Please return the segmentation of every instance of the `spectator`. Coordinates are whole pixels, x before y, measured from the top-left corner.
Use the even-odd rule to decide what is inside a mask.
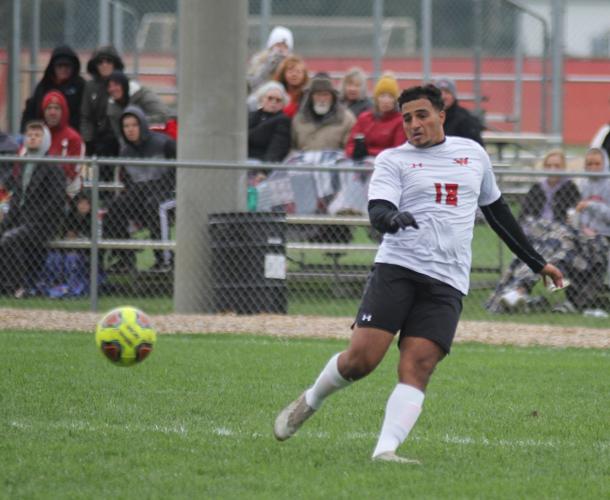
[[[108,77],[107,86],[109,97],[107,111],[109,121],[115,136],[119,141],[123,139],[123,135],[120,124],[121,117],[127,106],[135,106],[141,109],[146,117],[148,123],[154,125],[165,124],[169,117],[169,111],[167,107],[157,94],[150,89],[141,85],[134,80],[129,80],[127,76],[121,71],[115,71]]]
[[[112,46],[104,46],[95,50],[87,65],[87,71],[91,76],[91,80],[86,82],[81,109],[80,126],[80,132],[86,145],[87,155],[108,156],[113,157],[118,156],[119,144],[110,126],[107,116],[108,97],[107,86],[107,78],[115,71],[123,71],[124,64],[116,49]],[[108,176],[100,175],[106,181]]]
[[[18,153],[20,148],[18,143],[8,134],[0,130],[0,155],[14,155]],[[0,162],[0,184],[4,184],[9,176],[10,177],[12,170],[12,164],[4,162]]]
[[[343,149],[346,145],[351,130],[356,121],[354,116],[338,99],[338,92],[334,89],[329,76],[325,73],[318,73],[312,80],[307,94],[299,111],[292,121],[292,145],[295,150],[330,150]]]
[[[134,220],[149,230],[151,239],[160,240],[162,235],[159,214],[159,206],[161,202],[174,197],[175,179],[175,169],[166,167],[125,166],[125,188],[111,203],[104,219],[103,232],[106,238],[129,239],[129,221]],[[174,159],[176,155],[176,142],[167,135],[150,130],[144,112],[136,106],[128,106],[120,118],[124,143],[120,152],[121,157],[136,158],[159,158]],[[108,270],[122,273],[135,271],[135,254],[131,251],[120,251],[118,261]],[[158,271],[165,270],[162,251],[154,250],[155,262],[152,269]]]
[[[404,132],[402,115],[398,110],[397,101],[400,91],[396,79],[390,75],[385,75],[380,78],[374,89],[374,109],[361,113],[351,131],[346,148],[346,155],[358,161],[367,156],[376,156],[385,149],[399,146],[407,140]]]
[[[22,298],[27,288],[26,280],[36,275],[44,261],[47,242],[57,235],[62,220],[65,201],[65,181],[61,169],[54,165],[43,163],[30,162],[17,165],[14,176],[9,179],[7,189],[12,192],[8,212],[0,224],[0,285],[4,293],[14,294]],[[26,124],[24,156],[38,158],[45,156],[51,145],[51,134],[42,121],[31,121]]]
[[[272,79],[279,65],[286,57],[292,53],[293,47],[293,34],[289,29],[282,26],[276,26],[269,35],[266,45],[266,49],[254,55],[250,62],[247,74],[247,80],[249,92],[254,93],[264,83]]]
[[[80,125],[80,110],[86,81],[80,76],[80,62],[76,53],[68,46],[59,46],[53,50],[51,57],[41,81],[37,84],[31,97],[27,99],[21,122],[21,131],[23,131],[26,123],[31,120],[44,118],[42,105],[44,96],[51,90],[56,90],[62,93],[66,100],[70,113],[69,125],[78,132]]]
[[[54,249],[48,252],[44,267],[36,283],[35,293],[55,298],[78,297],[86,295],[89,289],[89,250],[70,249],[66,250]],[[91,203],[89,197],[82,191],[71,200],[63,229],[63,239],[91,238]],[[104,280],[99,276],[98,283]]]
[[[465,108],[460,105],[458,101],[456,85],[454,81],[448,78],[438,79],[435,85],[441,90],[445,109],[445,115],[444,130],[446,135],[458,136],[471,139],[483,145],[483,140],[481,135],[482,127],[478,119]]]
[[[610,157],[610,123],[604,123],[596,133],[590,145],[591,148],[603,148]]]
[[[357,117],[363,112],[369,110],[372,106],[372,102],[367,96],[367,82],[366,75],[362,69],[357,67],[353,67],[346,72],[341,82],[340,89],[340,101]]]
[[[566,289],[566,301],[552,309],[557,312],[576,312],[599,308],[599,297],[604,288],[604,282],[607,272],[610,247],[610,178],[587,178],[581,189],[583,200],[575,207],[578,214],[573,226],[558,221],[552,222],[543,219],[534,222],[527,228],[528,234],[535,247],[548,261],[553,263],[562,270],[572,284]],[[531,292],[538,280],[537,276],[525,269],[521,261],[514,259],[485,306],[490,312],[504,312],[517,309],[534,310],[549,303],[537,297],[530,297]],[[592,148],[585,154],[585,171],[590,172],[608,172],[608,158],[603,149]]]
[[[283,107],[288,103],[288,97],[284,88],[279,82],[269,81],[262,85],[257,92],[259,106],[258,110],[250,112],[248,126],[249,133],[248,138],[248,157],[265,162],[281,162],[287,155],[290,149],[290,133],[291,121],[282,111]]]
[[[282,84],[286,90],[290,98],[290,102],[285,106],[283,111],[288,117],[293,118],[299,110],[305,89],[309,81],[309,77],[305,63],[303,59],[296,55],[290,55],[283,60],[275,74],[274,79]]]
[[[70,116],[70,112],[63,94],[57,91],[51,91],[44,96],[42,107],[44,115],[44,121],[51,133],[51,146],[48,152],[48,156],[75,157],[82,157],[84,154],[84,144],[79,133],[68,125]],[[66,192],[71,199],[82,188],[81,166],[74,163],[67,163],[62,165],[66,179]]]
[[[521,213],[519,218],[522,223],[529,218],[536,220],[542,218],[549,221],[558,221],[565,224],[568,210],[575,207],[580,199],[580,193],[575,183],[570,178],[550,175],[545,179],[534,184],[530,189],[523,200]],[[548,152],[543,159],[543,168],[547,170],[566,171],[566,156],[562,150],[555,149]]]

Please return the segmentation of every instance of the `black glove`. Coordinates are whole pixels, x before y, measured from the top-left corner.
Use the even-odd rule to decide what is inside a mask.
[[[388,222],[389,232],[393,234],[397,232],[400,229],[405,229],[411,225],[414,229],[419,229],[419,226],[414,218],[411,213],[406,211],[404,212],[399,212],[388,214],[389,220]]]

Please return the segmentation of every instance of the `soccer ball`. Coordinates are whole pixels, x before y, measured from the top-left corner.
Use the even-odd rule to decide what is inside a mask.
[[[97,325],[96,332],[96,344],[103,354],[112,362],[120,366],[130,366],[142,361],[150,354],[156,341],[156,333],[148,316],[136,307],[124,306],[112,310],[104,315]]]

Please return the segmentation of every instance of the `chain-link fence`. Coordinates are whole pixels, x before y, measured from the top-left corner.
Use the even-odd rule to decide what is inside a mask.
[[[173,191],[173,168],[160,161],[121,161],[126,168],[164,172],[155,180],[142,183],[130,181],[127,169],[118,182],[99,184],[90,161],[84,192],[67,203],[63,189],[52,192],[51,174],[60,160],[32,158],[32,162],[53,163],[36,166],[24,199],[22,186],[29,159],[22,159],[5,191],[1,245],[3,267],[1,304],[41,306],[52,298],[71,308],[106,308],[130,302],[160,313],[173,310],[175,260],[190,255],[186,249],[194,237],[203,237],[209,244],[211,259],[203,269],[197,255],[182,263],[202,275],[190,292],[209,312],[354,315],[380,239],[365,217],[366,188],[371,172],[370,165],[354,165],[336,156],[317,166],[293,164],[275,168],[257,190],[248,194],[251,212],[209,215],[206,234],[176,238],[176,206]],[[551,292],[505,247],[481,217],[477,217],[474,232],[470,293],[464,300],[464,316],[471,319],[496,319],[509,316],[563,323],[566,314],[604,317],[610,309],[608,281],[609,233],[607,199],[610,183],[607,174],[498,169],[496,175],[505,195],[540,254],[561,268],[571,283],[565,291]],[[315,214],[322,203],[328,207],[327,215]],[[202,164],[201,176],[215,166]]]

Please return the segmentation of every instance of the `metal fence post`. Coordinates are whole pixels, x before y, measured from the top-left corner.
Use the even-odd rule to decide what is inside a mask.
[[[482,117],[482,109],[481,104],[482,98],[481,93],[482,53],[483,49],[482,36],[482,15],[483,13],[481,0],[474,0],[474,78],[473,82],[474,104],[475,113],[478,117]]]
[[[522,36],[523,13],[517,11],[516,18],[514,40],[515,45],[514,64],[515,68],[514,70],[515,74],[513,106],[513,129],[516,133],[521,131],[522,109],[523,81],[524,56]]]
[[[431,81],[431,74],[432,30],[432,4],[431,0],[421,0],[421,15],[422,33],[421,31],[422,60],[423,78],[425,84]]]
[[[30,43],[30,93],[33,93],[37,83],[37,78],[38,60],[40,49],[40,20],[41,10],[40,8],[41,0],[32,0],[32,19]]]
[[[119,53],[123,52],[124,14],[123,10],[123,6],[121,2],[113,2],[113,44],[116,49]]]
[[[380,78],[382,69],[382,61],[383,55],[382,40],[383,18],[384,4],[383,0],[374,0],[373,7],[374,29],[373,52],[373,75],[376,82]]]
[[[110,0],[99,0],[99,24],[98,45],[108,45],[110,42]]]
[[[564,30],[564,11],[565,7],[564,0],[553,0],[551,5],[552,9],[552,126],[551,133],[562,136],[563,132],[563,56]]]
[[[11,132],[15,134],[19,132],[20,124],[20,105],[21,101],[20,90],[20,72],[21,66],[20,62],[21,50],[21,0],[13,0],[12,5],[12,15],[9,60],[9,97],[8,101],[9,127]]]
[[[92,185],[91,192],[91,243],[90,266],[90,307],[92,312],[98,312],[98,281],[99,259],[99,250],[98,246],[99,238],[99,222],[98,218],[99,204],[99,166],[97,161],[97,157],[93,156],[91,166],[91,181]]]
[[[270,30],[270,20],[272,13],[272,0],[262,0],[261,4],[260,21],[260,46],[261,50],[265,50],[267,40]]]

